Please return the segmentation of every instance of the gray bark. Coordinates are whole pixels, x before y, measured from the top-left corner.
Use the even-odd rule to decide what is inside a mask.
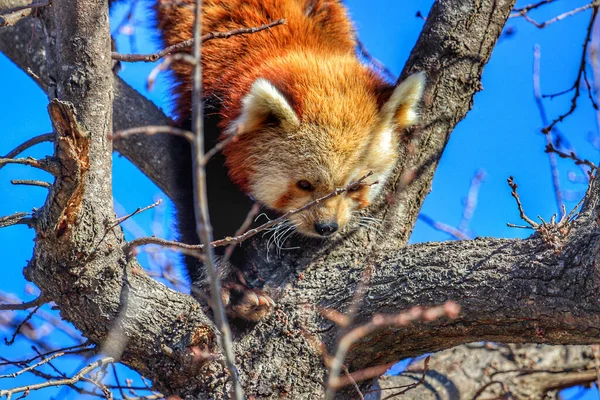
[[[278,303],[274,316],[253,327],[237,327],[234,340],[241,380],[247,394],[262,397],[318,398],[323,394],[326,371],[316,343],[323,342],[331,353],[344,330],[320,316],[317,307],[328,307],[344,312],[351,304],[353,293],[366,268],[372,275],[357,315],[357,323],[367,322],[378,313],[395,313],[415,305],[437,305],[452,299],[463,307],[458,319],[421,322],[402,328],[385,328],[360,340],[345,360],[351,371],[473,341],[532,342],[559,344],[582,344],[598,341],[600,310],[596,256],[599,247],[596,210],[599,189],[595,186],[585,211],[554,248],[540,234],[526,240],[479,239],[471,241],[405,246],[452,128],[465,116],[480,85],[481,72],[513,6],[513,0],[439,0],[434,6],[404,72],[427,70],[429,78],[423,110],[424,120],[416,135],[407,139],[414,151],[407,152],[382,200],[372,211],[386,222],[379,237],[369,232],[350,233],[326,244],[302,242],[302,250],[267,259],[264,240],[245,244],[249,264],[256,266],[257,274]],[[220,363],[194,359],[192,349],[219,355],[211,322],[191,297],[168,289],[147,276],[134,260],[128,260],[122,252],[123,238],[118,228],[106,232],[114,216],[111,199],[109,131],[138,125],[167,123],[161,112],[123,83],[110,77],[110,47],[106,5],[101,1],[58,0],[44,15],[46,34],[35,40],[33,54],[24,54],[23,32],[31,33],[31,21],[26,18],[13,27],[0,30],[0,49],[23,68],[30,67],[52,100],[50,111],[57,135],[56,157],[62,168],[44,207],[36,217],[37,244],[27,274],[60,309],[62,317],[73,323],[87,337],[153,381],[159,390],[193,398],[227,398],[227,381]],[[140,136],[118,144],[118,149],[169,194],[178,160],[169,160],[161,150],[172,139],[167,136]],[[407,176],[418,177],[406,188]]]
[[[558,390],[577,385],[588,385],[596,381],[597,375],[595,358],[589,346],[506,345],[501,345],[490,343],[475,343],[458,347],[434,354],[431,358],[428,369],[424,371],[424,361],[417,361],[399,376],[383,377],[378,382],[379,386],[365,391],[365,400],[374,400],[389,398],[411,398],[425,400],[486,399],[498,399],[507,398],[521,400],[559,399]],[[403,391],[401,386],[415,384],[421,380],[425,376],[423,383],[410,390],[406,395],[393,397]]]

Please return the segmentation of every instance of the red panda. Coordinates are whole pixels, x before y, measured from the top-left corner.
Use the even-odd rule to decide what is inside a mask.
[[[290,218],[300,234],[317,237],[330,236],[347,225],[355,211],[367,207],[377,195],[394,167],[398,157],[399,131],[417,121],[417,108],[424,86],[424,74],[414,74],[395,88],[358,60],[353,27],[340,0],[204,0],[202,22],[203,33],[228,31],[245,27],[256,27],[285,17],[286,23],[266,31],[206,42],[202,50],[204,99],[211,107],[205,114],[217,114],[218,129],[224,137],[234,133],[240,136],[224,148],[225,163],[232,181],[261,204],[275,211],[284,212],[300,207],[354,181],[369,172],[373,173],[369,181],[379,181],[378,185],[363,185]],[[193,37],[195,1],[191,0],[157,0],[158,22],[165,46],[176,44]],[[191,117],[192,66],[182,62],[173,65],[177,115],[183,122]]]

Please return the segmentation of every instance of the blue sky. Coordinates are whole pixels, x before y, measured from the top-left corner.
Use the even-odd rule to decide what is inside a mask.
[[[526,211],[533,217],[537,215],[547,218],[557,212],[547,156],[544,152],[545,140],[540,131],[542,123],[534,101],[532,81],[533,46],[537,44],[541,50],[541,87],[543,93],[554,93],[571,87],[576,76],[585,31],[590,15],[590,9],[540,30],[519,18],[510,19],[507,25],[515,33],[502,37],[483,73],[483,90],[475,96],[473,108],[453,132],[436,174],[431,191],[422,210],[428,217],[454,226],[461,220],[462,204],[475,171],[483,169],[487,175],[480,189],[478,205],[470,226],[474,236],[525,237],[531,232],[507,227],[506,222],[520,223],[519,216],[505,179],[514,175]],[[418,10],[426,15],[433,1],[382,1],[346,0],[361,39],[372,55],[398,75],[425,22],[415,16]],[[28,77],[0,54],[0,67],[3,89],[0,93],[0,114],[4,130],[0,154],[5,154],[27,138],[52,131],[46,111],[47,98]],[[0,284],[0,291],[15,293],[26,300],[34,296],[27,289],[21,272],[31,254],[33,234],[23,226],[0,229],[0,247],[3,251],[3,278]],[[142,175],[124,159],[114,155],[114,197],[121,207],[120,215],[152,203],[159,197],[165,199],[163,213],[159,215],[159,227],[169,214],[166,198]],[[46,189],[10,185],[10,179],[49,179],[47,174],[22,166],[8,166],[0,170],[1,216],[42,206],[46,193]],[[599,135],[596,115],[584,91],[575,113],[557,126],[583,157],[598,162],[598,150],[591,145],[588,137]],[[159,47],[149,19],[148,3],[138,2],[134,38],[117,33],[117,47],[122,52],[152,52]],[[125,64],[120,76],[169,113],[168,81],[162,77],[151,92],[146,91],[146,76],[152,68],[151,64]],[[585,185],[568,181],[569,174],[581,174],[570,161],[559,160],[561,183],[574,199],[566,204],[572,208],[585,189]],[[543,21],[588,2],[580,0],[556,1],[531,14],[537,21]],[[449,236],[419,220],[410,241],[415,242],[448,240]],[[544,101],[549,117],[553,119],[568,109],[571,94]],[[157,216],[150,212],[136,216],[129,231],[141,230],[150,233]],[[24,340],[10,347],[0,345],[0,355],[14,357],[31,353]],[[51,146],[45,143],[24,154],[42,158],[51,151]],[[122,20],[127,7],[119,3],[113,12],[113,22]],[[56,335],[51,340],[57,345],[70,342],[64,336]],[[48,398],[47,391],[31,395],[27,398]],[[77,369],[78,365],[67,365],[68,374]],[[587,391],[585,399],[598,397]],[[0,389],[9,383],[0,381]],[[41,324],[41,319],[34,318],[34,323]],[[170,236],[168,228],[163,235]]]

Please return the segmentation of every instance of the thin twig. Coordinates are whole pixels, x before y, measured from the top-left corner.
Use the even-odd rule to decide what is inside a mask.
[[[41,160],[35,159],[31,157],[25,158],[0,158],[0,168],[1,168],[8,164],[18,164],[25,165],[40,169],[53,175],[54,176],[58,176],[58,164],[51,158],[47,157]]]
[[[364,400],[364,397],[360,389],[352,375],[349,372],[348,368],[344,365],[342,365],[343,373],[344,371],[345,375],[350,382],[351,382],[357,393],[357,394],[361,400]]]
[[[78,354],[84,352],[91,351],[95,351],[95,348],[83,348],[92,344],[92,342],[88,340],[86,342],[76,345],[55,350],[49,351],[45,353],[39,354],[35,357],[29,359],[17,361],[13,361],[5,360],[4,362],[0,362],[0,366],[13,365],[19,363],[28,364],[38,359],[42,358],[47,357],[58,352],[60,352],[66,355],[69,354]]]
[[[521,16],[529,22],[538,28],[542,29],[549,25],[571,16],[590,8],[597,8],[600,4],[600,0],[597,0],[593,2],[572,10],[559,15],[551,19],[541,23],[539,23],[531,18],[527,15],[527,11],[520,11],[517,15],[513,14],[509,17],[514,17]]]
[[[21,321],[13,333],[13,334],[10,339],[4,339],[6,345],[9,346],[13,344],[20,330],[33,316],[41,306],[43,304],[39,304]]]
[[[206,165],[210,159],[216,155],[219,152],[226,146],[232,142],[237,140],[240,131],[241,126],[239,126],[235,133],[231,134],[224,139],[218,142],[215,146],[205,153],[203,160],[204,165]]]
[[[514,182],[514,179],[511,175],[507,180],[508,184],[511,189],[511,194],[515,200],[520,214],[520,218],[526,222],[533,228],[539,227],[539,224],[530,219],[525,213],[521,203],[520,198],[517,192],[518,184]]]
[[[391,81],[396,82],[397,78],[383,63],[372,56],[367,50],[364,45],[361,41],[357,39],[356,41],[358,49],[362,56],[368,60],[372,64],[381,72]]]
[[[486,173],[483,169],[478,169],[475,174],[471,181],[467,197],[465,201],[461,220],[458,226],[458,230],[463,233],[467,234],[468,229],[478,203],[478,196],[481,185],[485,179]]]
[[[11,184],[16,185],[20,185],[37,186],[46,188],[50,188],[51,184],[47,182],[43,181],[35,180],[11,180]]]
[[[217,327],[221,334],[219,339],[224,355],[226,365],[232,385],[232,396],[237,400],[243,400],[245,396],[238,375],[233,348],[232,337],[221,294],[222,289],[216,264],[213,249],[210,245],[212,241],[212,229],[208,209],[205,162],[203,114],[202,99],[203,94],[202,81],[202,67],[201,60],[202,40],[201,36],[202,28],[202,0],[196,0],[193,53],[196,62],[193,71],[192,110],[192,125],[195,136],[192,155],[193,163],[195,211],[197,235],[204,246],[203,253],[203,260],[208,273],[211,293],[211,304]]]
[[[592,162],[586,159],[582,159],[577,156],[575,152],[566,153],[558,150],[550,143],[546,145],[545,152],[548,153],[555,153],[560,157],[564,159],[570,159],[574,161],[576,165],[584,165],[588,167],[594,171],[599,168]]]
[[[267,222],[259,227],[251,229],[240,235],[233,237],[229,237],[211,242],[210,247],[218,247],[227,246],[231,244],[238,244],[275,225],[288,219],[289,217],[307,210],[329,199],[337,196],[359,185],[371,185],[378,184],[378,181],[370,183],[364,183],[365,179],[372,175],[372,172],[369,173],[344,187],[336,189],[330,193],[322,197],[312,201],[299,209],[289,211],[277,218]],[[127,254],[131,253],[134,248],[145,245],[154,244],[169,248],[186,250],[190,251],[201,250],[204,248],[204,244],[196,245],[185,244],[180,242],[163,239],[155,237],[146,237],[132,240],[125,245],[124,252]]]
[[[134,134],[153,135],[161,133],[165,133],[177,136],[183,137],[191,143],[194,141],[194,136],[192,132],[174,127],[170,126],[145,126],[141,127],[137,127],[118,131],[112,134],[111,136],[113,140],[117,140],[122,139]]]
[[[243,235],[248,229],[254,220],[261,208],[260,204],[255,203],[251,208],[242,224],[235,233],[234,236],[235,237]],[[222,264],[227,264],[235,248],[236,243],[232,243],[226,248],[225,253],[222,259]]]
[[[444,305],[430,308],[414,307],[407,311],[392,315],[377,315],[368,323],[353,329],[344,335],[338,344],[335,356],[333,360],[330,368],[325,397],[326,400],[331,400],[339,386],[339,375],[344,360],[351,346],[357,341],[378,330],[388,327],[401,327],[406,326],[418,320],[431,321],[438,319],[445,316],[452,319],[457,318],[460,311],[460,306],[452,301],[448,301]]]
[[[420,380],[414,383],[408,385],[404,385],[404,387],[397,387],[392,389],[404,389],[399,392],[394,393],[380,400],[388,400],[401,395],[421,385],[425,382],[426,375],[429,367],[430,357],[431,356],[427,356],[424,361],[423,371]],[[387,388],[388,390],[393,388]]]
[[[26,310],[30,308],[37,307],[46,303],[48,301],[41,295],[35,299],[28,302],[24,302],[19,304],[0,304],[0,311],[4,311],[8,310],[12,311],[21,310]]]
[[[18,212],[8,216],[0,217],[0,228],[2,228],[14,225],[24,224],[31,226],[32,218],[25,217],[29,214],[26,212]]]
[[[54,354],[47,358],[43,358],[42,360],[37,363],[10,374],[0,375],[0,379],[7,378],[14,378],[24,373],[34,369],[44,364],[48,363],[53,359],[64,355],[64,353],[60,353],[60,352]]]
[[[193,45],[194,41],[192,38],[168,47],[156,53],[150,54],[122,54],[115,52],[111,52],[111,58],[114,60],[129,62],[154,62],[170,54],[189,50]],[[285,23],[286,19],[280,19],[270,23],[250,28],[241,28],[225,32],[212,32],[201,36],[201,42],[203,43],[210,40],[217,39],[226,39],[238,35],[253,34]]]
[[[95,254],[98,248],[102,243],[105,239],[109,232],[114,228],[123,222],[127,220],[135,215],[155,207],[162,203],[162,199],[158,199],[155,203],[142,208],[138,208],[133,212],[129,214],[122,217],[118,218],[110,224],[107,227],[102,237],[96,245],[90,254],[91,255]]]
[[[13,394],[17,393],[28,392],[54,386],[71,385],[80,381],[87,374],[96,369],[114,361],[111,357],[106,357],[92,363],[83,368],[76,374],[73,377],[64,379],[47,381],[42,383],[23,386],[5,390],[0,390],[0,396],[6,396],[8,400],[10,400]]]
[[[162,203],[162,199],[158,199],[155,203],[152,204],[142,208],[138,207],[135,211],[129,214],[122,217],[117,218],[108,228],[109,230],[115,227],[130,218],[138,214],[153,208],[156,207]]]
[[[387,371],[394,365],[398,363],[398,361],[394,361],[389,363],[377,365],[356,371],[350,374],[350,377],[346,376],[341,376],[338,380],[338,389],[352,383],[351,381],[358,382],[378,377],[382,375]],[[367,394],[372,391],[368,391],[364,393]]]
[[[518,13],[523,12],[527,12],[533,9],[535,9],[543,5],[551,3],[556,0],[542,0],[537,3],[535,3],[529,4],[523,7],[513,9],[513,12]],[[513,17],[513,15],[510,16]]]
[[[177,61],[183,61],[188,63],[189,65],[194,66],[195,64],[195,59],[190,55],[186,53],[177,53],[175,54],[167,55],[159,64],[154,67],[148,75],[147,80],[146,86],[148,91],[153,90],[154,83],[159,73],[168,69],[172,62]]]
[[[507,386],[504,382],[495,380],[489,382],[483,386],[477,391],[473,397],[473,400],[477,400],[485,391],[488,388],[493,385],[499,385],[502,387],[505,396],[499,398],[513,398],[508,396],[510,396],[510,392]]]
[[[448,234],[454,238],[458,240],[468,240],[472,238],[465,233],[460,230],[449,225],[435,220],[427,215],[423,213],[419,213],[418,219],[424,222],[428,225],[437,230]]]
[[[53,133],[46,133],[48,134],[43,134],[32,138],[21,144],[11,151],[5,156],[2,158],[13,158],[15,157],[27,149],[36,145],[44,142],[53,141],[55,136]]]
[[[587,47],[590,40],[595,19],[596,19],[600,2],[595,2],[596,5],[592,7],[592,13],[589,24],[588,24],[586,36],[584,40],[582,54],[580,58],[580,62],[578,74],[573,86],[566,91],[574,90],[575,92],[571,100],[571,105],[568,111],[552,121],[552,123],[542,129],[542,133],[549,133],[556,124],[563,121],[566,117],[570,115],[575,111],[577,104],[577,100],[580,94],[580,87],[582,78],[586,67]],[[552,96],[543,96],[546,97],[554,97]]]

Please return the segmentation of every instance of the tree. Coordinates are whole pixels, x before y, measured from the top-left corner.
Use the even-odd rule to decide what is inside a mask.
[[[374,240],[374,232],[358,231],[325,246],[308,247],[302,256],[286,253],[275,261],[264,258],[266,241],[256,238],[247,246],[248,256],[270,288],[278,288],[278,309],[273,318],[254,327],[236,330],[233,345],[242,385],[249,396],[266,397],[283,394],[293,398],[315,398],[323,394],[328,362],[322,346],[334,354],[347,324],[369,324],[374,329],[359,333],[344,362],[354,380],[375,378],[396,360],[482,340],[509,343],[588,344],[598,340],[598,279],[596,271],[598,182],[594,182],[576,219],[534,226],[536,233],[528,239],[479,239],[453,242],[406,245],[451,130],[466,114],[480,85],[480,77],[515,1],[436,1],[402,75],[422,69],[429,72],[421,126],[410,136],[394,178],[372,213],[383,221],[379,235],[386,240]],[[169,124],[167,117],[118,78],[113,77],[106,3],[63,0],[40,11],[44,29],[37,27],[31,40],[23,40],[40,21],[24,18],[0,32],[0,50],[29,73],[50,97],[49,111],[56,133],[54,158],[18,161],[50,172],[55,178],[45,205],[30,218],[18,213],[2,220],[2,224],[28,223],[37,232],[34,253],[25,275],[41,289],[43,295],[27,307],[53,300],[64,319],[72,323],[109,357],[119,360],[149,378],[162,393],[205,398],[227,397],[228,385],[214,324],[190,295],[175,292],[148,276],[128,253],[115,219],[111,196],[111,149],[108,137],[112,132],[136,126]],[[132,135],[114,142],[115,148],[129,159],[169,196],[178,160],[166,159],[160,149],[173,144],[173,135]],[[401,313],[414,305],[436,308],[451,299],[461,305],[459,315],[451,306]],[[599,4],[590,2],[591,14],[587,43]],[[393,322],[374,317],[380,313],[397,315]],[[320,308],[329,310],[334,323],[321,315]],[[345,395],[358,396],[351,385]],[[418,398],[422,386],[409,393]],[[345,318],[330,310],[350,313]],[[110,361],[107,357],[93,367]]]

